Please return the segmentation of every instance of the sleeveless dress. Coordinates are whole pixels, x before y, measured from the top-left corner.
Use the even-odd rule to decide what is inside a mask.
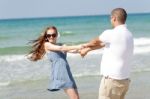
[[[77,89],[77,87],[74,79],[73,78],[72,73],[71,73],[69,65],[66,59],[66,55],[67,57],[66,53],[58,51],[50,51],[46,53],[48,54],[47,55],[49,60],[52,64],[51,65],[51,72],[50,81],[50,85],[48,89],[50,91],[59,91],[57,90],[71,88]]]

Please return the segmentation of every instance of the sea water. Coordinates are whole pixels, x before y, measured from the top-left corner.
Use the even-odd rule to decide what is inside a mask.
[[[0,87],[1,89],[15,83],[22,82],[20,83],[45,79],[49,79],[50,71],[51,67],[49,62],[45,56],[42,60],[36,62],[32,62],[27,59],[26,56],[30,50],[30,46],[29,41],[36,39],[44,30],[48,26],[56,26],[60,34],[58,41],[59,42],[70,45],[82,44],[100,35],[104,30],[112,28],[109,20],[110,20],[108,15],[94,15],[92,16],[82,16],[62,17],[42,18],[20,19],[14,19],[0,20]],[[134,57],[132,63],[133,68],[132,71],[133,74],[140,73],[150,72],[150,64],[149,60],[150,52],[150,14],[129,14],[127,20],[127,26],[133,34],[134,38]],[[71,54],[69,53],[67,58],[69,62],[74,77],[81,79],[85,77],[95,76],[99,76],[100,64],[102,54],[103,50],[95,50],[97,51],[90,52],[87,56],[83,58],[78,54]]]

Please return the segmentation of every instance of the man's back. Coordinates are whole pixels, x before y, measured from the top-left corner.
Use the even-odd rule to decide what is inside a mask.
[[[115,28],[111,30],[107,30],[102,33],[103,34],[99,37],[101,41],[102,41],[106,44],[103,55],[101,63],[101,74],[105,76],[108,76],[115,79],[124,79],[129,77],[130,69],[131,68],[130,63],[133,53],[133,38],[131,32],[129,31],[128,30],[125,25],[120,25]]]

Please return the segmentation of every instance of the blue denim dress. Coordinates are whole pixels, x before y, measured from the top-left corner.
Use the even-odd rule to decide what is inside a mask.
[[[71,73],[69,65],[66,59],[66,55],[67,57],[66,53],[57,51],[49,51],[47,54],[49,60],[52,64],[51,63],[51,68],[50,85],[48,89],[50,91],[56,91],[62,89],[72,88],[77,89],[77,87],[74,79],[73,78],[72,73]]]

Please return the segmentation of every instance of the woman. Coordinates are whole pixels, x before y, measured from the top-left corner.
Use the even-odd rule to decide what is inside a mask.
[[[47,27],[43,34],[37,39],[32,42],[33,43],[32,50],[29,54],[32,55],[29,58],[30,60],[35,61],[42,59],[45,54],[46,53],[50,62],[52,62],[51,75],[51,84],[49,88],[47,89],[50,91],[59,91],[57,90],[63,89],[70,98],[71,99],[79,99],[79,97],[76,84],[74,80],[71,72],[70,69],[69,65],[66,59],[66,52],[78,52],[82,47],[81,45],[73,46],[69,46],[58,44],[56,43],[58,35],[57,28],[53,26],[50,27]]]

